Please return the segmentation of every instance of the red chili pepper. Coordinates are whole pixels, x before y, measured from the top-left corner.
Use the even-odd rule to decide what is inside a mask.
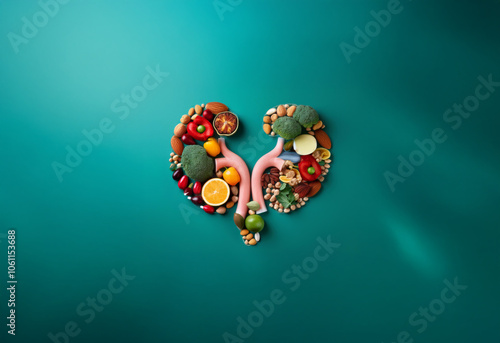
[[[206,141],[209,137],[213,136],[214,130],[211,123],[206,119],[200,116],[197,116],[196,118],[187,125],[187,130],[190,136],[191,136],[195,139],[201,141]],[[201,126],[205,127],[204,128],[204,131],[200,133],[197,128]]]
[[[310,155],[306,155],[301,157],[301,162],[299,162],[299,171],[303,179],[307,181],[313,181],[317,179],[321,174],[321,167],[314,157]],[[314,168],[314,173],[310,174],[308,170],[310,167]]]

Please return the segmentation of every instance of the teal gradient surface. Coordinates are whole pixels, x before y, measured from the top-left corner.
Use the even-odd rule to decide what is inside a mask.
[[[492,90],[458,126],[458,113],[444,114],[475,94],[481,76],[500,82],[499,1],[402,1],[389,23],[360,48],[355,46],[356,26],[362,30],[391,1],[227,1],[137,1],[71,1],[59,7],[27,42],[12,45],[10,32],[22,37],[25,16],[30,23],[42,5],[34,1],[0,1],[0,160],[0,283],[0,342],[49,342],[70,323],[68,342],[225,342],[224,333],[238,337],[239,316],[247,323],[258,305],[282,292],[274,309],[250,319],[259,322],[241,342],[397,342],[412,338],[414,342],[499,342],[499,306],[500,142],[500,87]],[[261,136],[261,117],[272,106],[287,102],[313,106],[320,114],[333,141],[334,164],[321,192],[299,211],[286,217],[273,211],[264,215],[266,223],[261,244],[254,248],[244,247],[230,215],[212,217],[198,211],[184,219],[181,204],[190,205],[172,179],[168,160],[173,127],[191,106],[212,101],[225,102],[242,120],[237,135],[226,140],[229,148],[240,155],[250,167],[276,143]],[[16,336],[7,335],[7,229],[16,228],[17,277]],[[385,173],[398,174],[399,158],[418,158],[416,140],[429,139],[437,128],[446,136],[414,171],[390,188]],[[74,149],[85,137],[83,133],[102,126],[109,130],[91,153],[58,179],[52,163],[66,164],[67,147]],[[321,239],[341,244],[301,280],[290,281],[294,266],[310,262]],[[135,108],[117,110],[120,100],[157,68],[163,73]],[[97,310],[86,304],[87,299],[98,296],[110,302]],[[347,59],[341,48],[343,41],[358,50]],[[467,289],[445,292],[455,280]],[[134,280],[117,280],[123,268]],[[427,320],[419,311],[434,305]]]

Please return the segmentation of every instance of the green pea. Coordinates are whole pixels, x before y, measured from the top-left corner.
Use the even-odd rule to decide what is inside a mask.
[[[197,132],[199,133],[203,133],[205,130],[206,129],[205,126],[201,125],[200,124],[197,128]]]
[[[315,173],[315,168],[313,167],[309,167],[307,170],[308,173],[312,175],[313,174]]]

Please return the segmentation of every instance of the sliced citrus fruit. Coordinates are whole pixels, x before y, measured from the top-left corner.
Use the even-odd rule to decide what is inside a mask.
[[[288,183],[292,180],[291,179],[286,177],[286,176],[283,175],[279,177],[280,181],[285,182],[283,183]]]
[[[330,159],[331,155],[330,151],[324,148],[318,148],[314,151],[316,152],[317,150],[320,154],[322,160]]]
[[[201,195],[206,204],[213,206],[218,206],[222,205],[227,202],[230,196],[230,189],[228,184],[223,180],[219,178],[212,178],[203,185]]]

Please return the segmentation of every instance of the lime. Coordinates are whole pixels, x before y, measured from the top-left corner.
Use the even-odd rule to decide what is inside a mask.
[[[260,215],[254,214],[255,215],[250,215],[246,217],[245,221],[245,225],[248,230],[255,233],[259,232],[263,229],[265,224],[264,220]]]

